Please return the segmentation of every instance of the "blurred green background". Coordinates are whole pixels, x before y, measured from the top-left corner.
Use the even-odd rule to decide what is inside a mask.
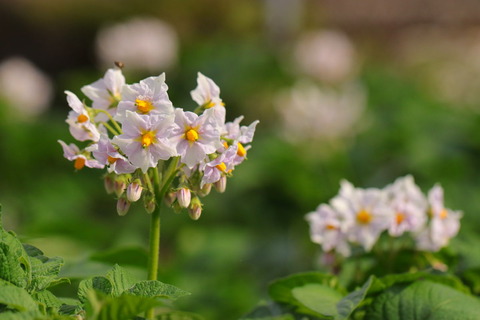
[[[469,253],[479,242],[480,136],[480,4],[475,1],[394,1],[366,0],[357,5],[351,1],[250,0],[166,1],[126,0],[120,1],[66,0],[0,1],[0,198],[5,226],[52,256],[63,256],[66,261],[62,274],[73,278],[73,285],[57,287],[56,293],[74,297],[76,280],[105,272],[116,262],[144,277],[149,218],[140,205],[134,205],[126,217],[116,215],[116,201],[103,190],[102,171],[87,169],[75,173],[72,164],[63,158],[58,139],[73,143],[65,121],[69,110],[63,91],[68,89],[81,96],[80,88],[100,78],[115,59],[123,61],[128,84],[165,71],[171,99],[176,107],[194,110],[189,91],[196,87],[196,73],[200,71],[219,84],[229,120],[245,114],[244,125],[260,119],[247,161],[237,168],[224,194],[213,193],[206,198],[201,220],[193,221],[185,214],[163,211],[160,279],[193,293],[177,303],[181,308],[201,314],[207,319],[237,319],[266,296],[268,281],[291,273],[319,268],[320,247],[310,242],[305,215],[336,194],[343,178],[360,187],[383,187],[401,175],[412,174],[424,192],[438,182],[444,187],[447,207],[464,211],[461,233],[451,246],[459,253]],[[464,268],[480,266],[480,255],[465,255]]]

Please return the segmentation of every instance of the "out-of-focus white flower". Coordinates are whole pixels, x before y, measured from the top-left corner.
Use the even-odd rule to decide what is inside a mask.
[[[336,90],[325,87],[321,87],[309,82],[301,82],[296,84],[293,88],[280,92],[275,101],[275,107],[277,111],[281,116],[285,138],[291,142],[308,141],[313,139],[318,141],[330,141],[354,134],[360,127],[360,119],[366,106],[366,94],[362,86],[358,84],[350,84],[340,87]]]
[[[310,235],[312,242],[322,245],[323,251],[328,252],[334,250],[346,257],[350,255],[350,247],[348,244],[346,234],[346,226],[341,215],[330,206],[326,204],[322,204],[313,212],[311,212],[306,215],[306,219],[310,225]]]
[[[125,119],[126,113],[127,110],[141,114],[160,114],[173,115],[174,111],[173,105],[169,98],[167,93],[168,87],[165,81],[165,75],[163,72],[161,75],[154,77],[150,77],[140,81],[139,83],[124,86],[122,92],[122,100],[119,102],[115,119],[122,123]]]
[[[83,152],[74,144],[67,145],[66,143],[61,140],[58,140],[62,147],[64,152],[64,157],[69,160],[74,162],[74,166],[76,170],[81,170],[85,166],[92,168],[96,168],[100,169],[105,166],[96,160],[89,157]]]
[[[356,70],[356,51],[354,46],[348,37],[343,32],[332,30],[325,30],[321,31],[311,32],[302,35],[294,49],[294,53],[295,63],[302,72],[319,80],[329,83],[338,83],[350,79]]]
[[[417,246],[420,250],[433,251],[437,251],[448,244],[449,240],[458,233],[460,226],[459,220],[462,216],[461,212],[448,209],[444,207],[444,199],[443,190],[440,185],[436,184],[428,193],[428,199],[430,219],[429,225],[420,232],[417,237]]]
[[[427,216],[427,199],[417,185],[416,185],[412,176],[409,175],[398,179],[392,184],[384,188],[389,195],[389,201],[391,206],[395,213],[392,217],[389,229],[389,234],[392,236],[399,236],[406,232],[416,232],[425,225]]]
[[[127,109],[126,114],[126,118],[122,126],[123,134],[114,137],[112,142],[117,145],[120,149],[127,157],[131,164],[141,169],[143,173],[147,172],[148,168],[156,166],[159,160],[167,160],[171,157],[176,155],[175,149],[171,144],[168,138],[170,129],[173,122],[173,118],[167,115],[140,115]]]
[[[125,22],[109,26],[99,31],[96,40],[96,52],[101,63],[107,66],[111,65],[115,61],[121,61],[130,69],[145,70],[152,72],[157,72],[170,67],[176,62],[178,51],[178,43],[177,34],[171,26],[161,20],[152,18],[135,18]]]
[[[347,181],[342,181],[339,195],[331,200],[331,206],[345,219],[346,231],[349,241],[362,245],[366,252],[370,251],[373,246],[382,232],[387,230],[394,212],[387,202],[387,193],[382,190],[373,188],[365,189],[355,188],[352,184]]]
[[[47,110],[52,100],[53,94],[53,89],[51,81],[47,76],[29,61],[23,58],[17,57],[12,57],[0,63],[0,97],[4,99],[14,110],[15,115],[26,119],[40,115]]]
[[[181,157],[181,162],[186,164],[190,169],[201,162],[207,155],[213,153],[222,146],[220,139],[220,134],[217,128],[207,121],[209,118],[204,114],[199,116],[192,112],[185,112],[181,109],[175,109],[175,126],[172,131],[171,140],[174,145],[176,145],[177,152]]]
[[[122,88],[125,84],[125,78],[122,73],[121,69],[116,68],[114,69],[108,69],[105,74],[104,77],[92,83],[81,88],[81,90],[88,98],[92,100],[92,108],[107,110],[114,116],[118,102],[122,99],[121,92]]]
[[[69,125],[70,132],[75,139],[79,141],[85,141],[90,140],[95,142],[100,139],[100,133],[96,126],[91,121],[89,114],[84,105],[79,99],[76,95],[69,91],[64,91],[67,96],[67,101],[72,110],[69,113],[68,117],[66,121]]]

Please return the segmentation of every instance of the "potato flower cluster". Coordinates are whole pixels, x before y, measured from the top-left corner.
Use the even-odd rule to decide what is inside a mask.
[[[117,210],[121,216],[127,213],[131,203],[143,198],[147,212],[152,212],[161,200],[177,209],[186,208],[193,219],[199,219],[203,207],[199,198],[208,194],[213,184],[219,193],[225,190],[227,177],[231,176],[235,167],[244,161],[253,138],[257,120],[245,127],[241,125],[242,115],[231,122],[226,122],[226,108],[220,96],[220,89],[211,79],[198,72],[197,87],[191,91],[191,96],[198,106],[193,112],[174,107],[167,93],[168,87],[165,81],[165,74],[149,77],[134,84],[126,84],[121,68],[108,69],[103,78],[81,88],[82,93],[92,102],[88,104],[69,91],[65,91],[70,109],[67,120],[71,136],[84,145],[81,149],[75,143],[69,144],[59,140],[66,158],[72,162],[77,171],[85,167],[102,169],[106,167],[105,186],[109,193],[115,193],[118,199]]]

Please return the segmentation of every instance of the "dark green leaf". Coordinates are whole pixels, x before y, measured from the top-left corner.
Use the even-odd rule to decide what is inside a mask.
[[[110,281],[112,285],[112,296],[120,296],[124,292],[129,289],[135,284],[136,280],[123,268],[118,265],[115,265],[112,270],[108,272],[106,276]]]
[[[87,299],[89,291],[96,290],[107,295],[111,295],[113,290],[113,286],[110,280],[104,277],[100,276],[98,277],[94,277],[86,280],[82,280],[79,285],[77,294],[80,301],[84,303]]]
[[[365,298],[374,280],[372,275],[365,284],[360,288],[352,292],[339,301],[336,306],[338,314],[336,319],[341,320],[348,319],[351,314],[362,302]]]

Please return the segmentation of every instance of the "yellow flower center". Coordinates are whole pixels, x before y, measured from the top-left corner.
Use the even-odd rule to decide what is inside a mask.
[[[86,115],[82,114],[80,114],[77,118],[77,122],[79,123],[83,123],[87,121],[88,119],[88,117]]]
[[[74,167],[77,171],[78,170],[82,169],[85,165],[86,159],[82,157],[79,157],[75,159],[74,163]]]
[[[135,101],[135,105],[137,106],[137,110],[142,113],[145,114],[150,112],[154,107],[150,101],[137,99]]]
[[[448,216],[448,212],[445,208],[443,209],[442,209],[439,216],[442,220],[447,218]]]
[[[241,143],[239,142],[238,144],[237,155],[241,157],[245,157],[247,152]]]
[[[140,142],[144,148],[149,147],[153,142],[154,144],[155,137],[155,133],[150,131],[149,131],[145,133],[141,136]]]
[[[356,219],[357,217],[357,222],[361,224],[369,224],[372,219],[372,215],[366,210],[362,209],[357,214]]]
[[[337,228],[336,226],[329,224],[328,224],[324,227],[328,230],[336,230]]]
[[[218,165],[216,165],[216,168],[221,171],[224,172],[225,172],[226,168],[226,166],[224,162],[223,162]]]
[[[210,100],[211,101],[209,101],[204,104],[204,108],[207,109],[211,108],[216,105],[215,104],[214,102]]]
[[[197,131],[195,129],[191,128],[185,132],[185,136],[188,141],[193,142],[197,141],[199,139],[199,135]]]
[[[118,159],[119,158],[113,158],[115,157],[108,156],[107,161],[111,164],[115,163]]]
[[[399,225],[405,220],[405,214],[401,213],[397,213],[396,216],[396,224]]]

